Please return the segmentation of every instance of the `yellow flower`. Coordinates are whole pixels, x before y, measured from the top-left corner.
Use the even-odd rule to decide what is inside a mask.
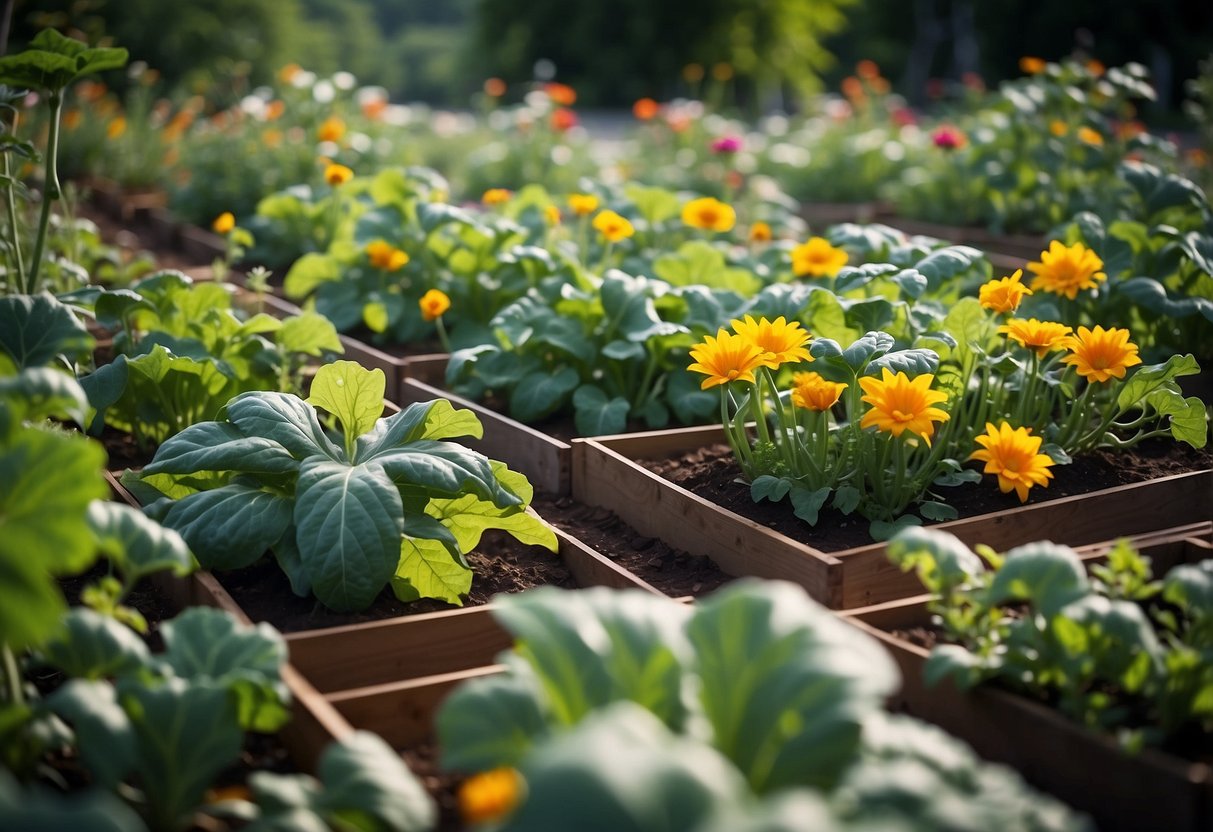
[[[706,335],[703,343],[691,349],[690,356],[694,362],[688,366],[688,370],[704,374],[709,377],[701,383],[701,390],[736,380],[754,382],[754,370],[763,365],[763,350],[747,339],[732,334],[721,328],[715,337]]]
[[[525,782],[519,772],[512,768],[502,767],[469,777],[459,788],[458,801],[460,815],[466,824],[477,824],[501,820],[510,814],[520,803],[525,793]]]
[[[983,307],[1000,314],[1016,311],[1025,295],[1029,295],[1033,292],[1020,282],[1022,275],[1022,269],[1016,270],[1012,276],[992,280],[982,285],[979,290],[979,301]]]
[[[302,69],[297,63],[289,63],[281,68],[278,73],[278,79],[284,83],[289,83]]]
[[[921,374],[911,379],[901,370],[894,375],[887,367],[882,369],[882,378],[864,377],[859,379],[859,383],[866,395],[861,400],[873,406],[861,419],[860,428],[874,427],[899,437],[906,431],[919,436],[929,444],[934,431],[934,423],[948,420],[950,414],[932,405],[947,401],[947,394],[929,389],[934,379],[934,374]]]
[[[752,242],[769,242],[773,237],[772,230],[767,222],[757,221],[751,226],[748,239]]]
[[[372,266],[378,269],[393,272],[400,270],[410,259],[407,253],[395,247],[383,240],[375,240],[367,245],[365,251]]]
[[[483,204],[487,206],[494,206],[506,203],[511,199],[512,193],[508,189],[500,188],[495,188],[485,191],[482,197]]]
[[[1021,346],[1035,351],[1038,358],[1043,358],[1048,352],[1066,348],[1066,338],[1072,330],[1069,326],[1054,322],[1040,321],[1032,317],[1031,319],[1012,319],[998,328],[998,332],[1005,334]]]
[[[1065,136],[1068,132],[1068,125],[1063,121],[1059,119],[1055,119],[1050,122],[1049,129],[1053,136],[1060,137]]]
[[[806,242],[792,249],[793,272],[797,276],[809,275],[813,277],[835,276],[847,262],[849,256],[845,250],[833,246],[823,237],[812,237]]]
[[[450,308],[451,302],[449,296],[437,289],[430,289],[419,299],[419,307],[424,321],[432,321],[440,317]]]
[[[599,205],[599,201],[598,197],[592,194],[571,194],[568,198],[568,204],[572,211],[578,216],[585,216],[591,214],[596,211]]]
[[[1062,363],[1073,365],[1079,374],[1083,376],[1090,382],[1105,382],[1112,378],[1123,379],[1127,368],[1142,363],[1138,354],[1138,346],[1128,341],[1130,333],[1127,329],[1113,328],[1106,330],[1097,325],[1092,331],[1080,325],[1076,335],[1065,339],[1065,344],[1072,352],[1062,359]]]
[[[1027,269],[1036,275],[1031,284],[1032,289],[1040,289],[1064,296],[1071,300],[1075,299],[1079,291],[1096,288],[1099,282],[1107,280],[1107,274],[1102,272],[1103,262],[1094,252],[1078,242],[1068,247],[1058,240],[1052,240],[1048,250],[1041,253],[1041,261],[1027,263]]]
[[[729,205],[711,197],[705,197],[692,200],[684,205],[682,212],[682,222],[690,227],[718,232],[727,232],[734,227],[736,220],[735,210]]]
[[[346,126],[342,120],[334,116],[328,118],[320,125],[317,135],[319,141],[326,142],[337,142],[343,137],[346,131]]]
[[[1047,65],[1045,61],[1039,57],[1029,56],[1023,56],[1019,61],[1019,67],[1021,71],[1027,74],[1038,74],[1044,71]]]
[[[991,423],[986,423],[986,433],[974,439],[983,448],[972,453],[969,460],[985,461],[984,473],[997,475],[1001,493],[1008,493],[1014,488],[1021,502],[1026,502],[1029,489],[1035,485],[1046,487],[1053,474],[1047,469],[1056,463],[1047,455],[1040,453],[1041,437],[1031,435],[1029,428],[1012,428],[1005,421],[997,428]]]
[[[236,224],[234,215],[230,212],[223,212],[211,222],[213,231],[219,234],[226,234],[233,230]]]
[[[337,186],[344,184],[353,178],[353,172],[349,167],[339,164],[331,163],[326,166],[324,174],[325,181],[330,185]]]
[[[127,123],[124,116],[119,115],[107,124],[107,139],[114,140],[126,133]]]
[[[548,204],[544,209],[544,217],[546,222],[550,225],[559,225],[561,222],[561,214],[559,208],[553,204]]]
[[[831,382],[815,372],[798,372],[793,375],[794,386],[791,392],[791,399],[794,406],[818,412],[829,410],[838,400],[848,384]]]
[[[772,322],[763,317],[757,322],[748,314],[743,320],[734,320],[729,323],[736,334],[759,348],[762,352],[761,362],[770,369],[777,369],[782,363],[797,362],[807,362],[813,360],[805,346],[809,342],[810,334],[801,328],[799,321],[787,322],[782,315]]]
[[[1104,143],[1104,138],[1098,131],[1088,126],[1082,126],[1077,132],[1077,136],[1079,140],[1087,144],[1095,146],[1102,146]]]
[[[595,215],[592,225],[594,229],[600,232],[609,242],[614,243],[634,235],[635,230],[631,222],[614,211],[606,210]]]

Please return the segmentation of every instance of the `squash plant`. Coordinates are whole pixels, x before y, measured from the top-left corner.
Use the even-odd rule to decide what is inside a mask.
[[[1160,580],[1154,580],[1149,562],[1123,541],[1109,553],[1107,563],[1087,573],[1074,550],[1047,542],[1029,543],[1001,555],[983,546],[972,551],[953,536],[937,531],[910,528],[891,541],[888,556],[905,570],[915,570],[936,599],[929,606],[948,642],[935,647],[924,670],[929,684],[949,677],[965,689],[988,681],[1053,701],[1063,713],[1091,728],[1116,733],[1129,749],[1213,730],[1213,561],[1176,567]]]
[[[503,529],[522,541],[557,549],[554,533],[526,508],[533,494],[525,478],[463,446],[441,440],[483,434],[475,415],[454,409],[444,400],[417,404],[381,420],[385,379],[381,370],[368,371],[353,362],[341,361],[319,368],[307,402],[289,393],[244,392],[227,403],[220,420],[193,425],[163,444],[140,476],[126,478],[151,515],[183,535],[203,567],[220,570],[245,567],[271,551],[301,597],[312,594],[334,610],[367,608],[388,583],[402,601],[431,596],[457,604],[470,587],[472,572],[465,559],[486,529]],[[340,435],[324,429],[316,409],[327,411],[340,425]]]
[[[507,830],[570,828],[593,830],[874,828],[982,830],[992,828],[1037,829],[1086,829],[1083,819],[1031,790],[1006,769],[984,765],[962,744],[912,719],[882,714],[882,702],[898,685],[897,670],[878,644],[810,601],[798,586],[744,579],[689,607],[632,591],[538,589],[501,599],[494,614],[516,641],[503,674],[466,683],[446,698],[436,719],[445,766],[471,771],[517,768],[527,789],[501,802],[514,813],[489,818]],[[475,805],[476,778],[467,802]]]

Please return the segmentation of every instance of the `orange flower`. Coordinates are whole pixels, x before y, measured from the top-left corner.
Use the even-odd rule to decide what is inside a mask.
[[[493,98],[500,98],[505,95],[507,88],[506,83],[501,78],[491,77],[484,81],[483,89],[486,95]]]
[[[302,69],[298,64],[290,63],[281,68],[278,73],[279,80],[284,83],[290,83],[292,80]]]
[[[267,129],[262,135],[262,143],[269,148],[275,148],[281,145],[283,137],[283,133],[279,130],[273,129]]]
[[[222,212],[212,223],[212,227],[213,231],[219,234],[226,234],[232,231],[236,224],[234,215],[230,212]]]
[[[1080,242],[1068,247],[1058,240],[1052,240],[1048,250],[1042,252],[1040,261],[1027,263],[1027,268],[1036,275],[1031,284],[1033,290],[1039,289],[1067,297],[1072,300],[1076,298],[1079,291],[1095,288],[1108,277],[1102,270],[1104,263],[1095,253]]]
[[[502,188],[494,188],[485,191],[482,197],[483,204],[487,206],[495,206],[503,204],[509,201],[512,197],[512,191]]]
[[[642,121],[648,121],[656,117],[660,110],[660,106],[653,98],[641,98],[634,103],[632,110],[635,118]]]
[[[470,777],[459,787],[458,798],[459,811],[464,822],[470,825],[487,823],[503,820],[519,805],[525,793],[525,782],[519,772],[512,768],[502,767]]]
[[[861,78],[865,80],[871,80],[880,76],[879,66],[873,61],[868,59],[863,59],[858,62],[856,66],[856,74]]]
[[[366,118],[372,121],[377,121],[381,120],[388,107],[388,101],[386,97],[382,96],[367,97],[361,104],[361,111]]]
[[[708,335],[704,337],[704,342],[691,349],[689,353],[694,362],[687,367],[689,371],[701,373],[709,376],[701,384],[701,390],[733,381],[755,382],[754,370],[763,365],[763,350],[750,340],[730,333],[721,328],[715,337]]]
[[[949,413],[933,406],[947,400],[947,394],[929,389],[934,380],[934,374],[921,374],[911,379],[901,370],[895,375],[885,366],[880,379],[870,376],[860,378],[859,383],[865,394],[861,400],[873,406],[861,419],[860,428],[875,427],[896,437],[907,431],[920,437],[929,444],[934,431],[934,423],[950,419]]]
[[[773,237],[772,230],[767,222],[757,221],[750,227],[749,240],[754,243],[769,242]]]
[[[1050,122],[1049,127],[1051,134],[1057,137],[1064,137],[1068,132],[1068,126],[1063,120],[1055,119]]]
[[[1080,141],[1093,146],[1102,146],[1104,143],[1104,138],[1098,131],[1088,126],[1082,126],[1077,132],[1077,136]]]
[[[1038,358],[1043,358],[1048,352],[1065,348],[1071,328],[1062,324],[1054,322],[1040,321],[1034,318],[1028,319],[1013,319],[998,328],[998,332],[1005,334],[1024,348],[1034,350]]]
[[[122,136],[126,131],[127,123],[124,116],[119,115],[112,120],[107,126],[107,138],[111,140],[115,140]]]
[[[63,116],[63,125],[66,130],[73,130],[77,128],[81,122],[82,118],[81,112],[76,109],[70,109],[65,112]]]
[[[794,406],[817,412],[829,410],[839,399],[848,384],[831,382],[815,372],[798,372],[793,375],[794,386],[791,392],[791,399]]]
[[[574,111],[562,107],[556,109],[551,113],[550,120],[550,125],[553,130],[557,132],[562,133],[570,129],[578,124],[578,119]]]
[[[562,107],[570,107],[576,102],[577,98],[576,91],[570,86],[560,83],[551,82],[544,85],[544,90],[550,99],[556,104]]]
[[[1086,64],[1086,68],[1093,76],[1098,77],[1102,76],[1105,73],[1106,69],[1105,65],[1100,61],[1096,59],[1089,59]]]
[[[378,269],[390,272],[398,271],[408,263],[410,258],[406,252],[393,246],[384,240],[375,240],[367,245],[365,250],[371,265]]]
[[[592,194],[579,194],[571,194],[568,198],[568,203],[573,212],[579,216],[585,216],[591,214],[598,209],[599,201],[598,197]]]
[[[1047,66],[1046,62],[1042,58],[1031,56],[1025,56],[1020,58],[1019,63],[1020,70],[1026,74],[1034,75],[1043,72]]]
[[[1065,344],[1071,351],[1061,362],[1075,367],[1078,373],[1086,378],[1088,382],[1106,382],[1111,378],[1124,379],[1127,368],[1142,363],[1138,353],[1138,346],[1128,341],[1130,333],[1128,329],[1114,328],[1106,330],[1097,325],[1092,331],[1080,325],[1076,335],[1066,339]]]
[[[332,186],[339,186],[347,182],[353,178],[354,173],[349,167],[339,164],[331,163],[326,166],[324,174],[325,181]]]
[[[428,322],[433,321],[442,316],[451,306],[450,298],[443,291],[436,289],[430,289],[419,299],[419,306],[423,319]]]
[[[801,328],[801,324],[797,321],[788,322],[782,315],[772,322],[763,316],[758,322],[751,315],[746,315],[744,319],[731,321],[730,324],[735,334],[758,347],[762,351],[761,363],[771,369],[777,369],[782,363],[809,362],[813,360],[806,347],[811,335]]]
[[[343,121],[335,116],[331,116],[324,121],[319,127],[317,135],[319,141],[326,142],[338,142],[344,135],[346,131],[346,127]]]
[[[999,279],[992,280],[981,286],[979,290],[979,301],[983,307],[999,314],[1013,312],[1017,310],[1024,296],[1032,294],[1031,289],[1021,283],[1022,269],[1015,271],[1013,275]]]
[[[599,231],[609,242],[614,243],[634,235],[635,229],[631,222],[614,211],[606,210],[596,215],[592,224],[595,230]]]
[[[791,251],[794,275],[799,276],[808,275],[814,277],[835,276],[847,262],[849,256],[845,250],[833,246],[823,237],[812,237],[807,242],[797,246]]]
[[[1051,457],[1040,453],[1041,437],[1031,435],[1030,428],[1021,427],[1013,429],[1004,421],[997,429],[991,422],[986,424],[986,433],[974,439],[983,448],[972,453],[968,459],[986,462],[984,473],[997,475],[1000,491],[1005,494],[1014,489],[1022,502],[1026,502],[1029,489],[1037,484],[1046,488],[1053,474],[1047,469],[1055,464]]]
[[[841,89],[844,95],[854,103],[860,102],[867,97],[862,83],[858,78],[852,76],[847,76],[841,83]]]
[[[285,112],[285,102],[279,99],[275,99],[268,103],[265,110],[265,120],[272,121],[279,119]]]
[[[735,210],[729,205],[711,197],[706,197],[692,200],[682,207],[682,222],[690,227],[717,232],[727,232],[734,227],[736,220]]]

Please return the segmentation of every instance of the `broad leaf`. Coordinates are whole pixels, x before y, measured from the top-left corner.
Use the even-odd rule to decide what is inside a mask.
[[[65,355],[72,359],[92,349],[94,340],[70,309],[47,292],[36,295],[12,295],[0,298],[0,346],[13,360],[19,369],[49,365],[58,355]]]
[[[525,423],[532,424],[552,414],[564,404],[569,396],[580,384],[580,376],[574,368],[566,366],[555,372],[538,371],[528,374],[519,381],[510,398],[510,413],[513,418]]]
[[[325,788],[316,805],[330,819],[374,818],[379,828],[401,832],[422,832],[432,828],[436,820],[437,812],[432,800],[422,785],[406,766],[398,753],[376,735],[365,731],[358,731],[327,747],[317,765],[317,774]]]
[[[476,771],[505,766],[517,766],[536,743],[548,735],[550,730],[543,695],[533,674],[518,669],[519,661],[512,661],[511,672],[468,682],[457,687],[443,702],[435,718],[435,728],[441,740],[443,767]]]
[[[312,408],[296,396],[280,393],[252,392],[237,396],[227,404],[227,418],[247,436],[256,436],[271,440],[283,446],[297,459],[302,460],[312,456],[324,456],[334,460],[342,459],[342,452],[325,434]]]
[[[989,604],[1001,604],[1010,601],[1027,601],[1047,616],[1052,617],[1066,604],[1087,592],[1089,587],[1086,572],[1074,551],[1068,547],[1045,542],[1025,544],[1008,552],[990,587]]]
[[[423,598],[431,598],[462,607],[464,597],[470,592],[473,576],[473,571],[457,561],[439,540],[405,538],[401,541],[400,558],[390,582],[393,592],[400,601],[407,602]]]
[[[285,473],[298,470],[299,463],[283,445],[261,436],[247,436],[234,424],[223,422],[202,422],[186,428],[160,446],[152,462],[142,470],[147,474],[165,473],[186,474],[202,471],[236,471],[250,473]]]
[[[627,399],[622,397],[609,398],[599,387],[592,385],[581,385],[574,394],[575,422],[579,434],[583,436],[598,436],[625,432],[630,405]]]
[[[47,697],[45,704],[51,711],[71,724],[76,736],[76,744],[81,760],[96,783],[111,789],[126,779],[135,763],[136,751],[135,735],[130,720],[118,701],[115,687],[105,682],[72,678]]]
[[[101,679],[133,673],[150,666],[150,655],[145,643],[134,631],[112,618],[86,608],[73,608],[64,617],[61,631],[42,648],[42,654],[47,663],[61,670],[70,677],[86,679]]]
[[[312,383],[307,403],[315,407],[324,409],[339,420],[345,430],[347,447],[352,449],[355,440],[371,429],[382,414],[386,380],[384,372],[380,369],[368,370],[353,361],[336,361],[319,368]]]
[[[254,563],[279,539],[291,522],[292,508],[289,498],[247,485],[235,483],[218,488],[191,494],[173,503],[161,521],[164,526],[179,532],[203,568],[221,570],[241,568]]]

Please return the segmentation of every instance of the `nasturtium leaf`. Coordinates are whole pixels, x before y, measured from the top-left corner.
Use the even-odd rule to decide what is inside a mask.
[[[844,486],[846,485],[835,488],[834,499],[831,507],[847,516],[857,508],[862,498],[862,496],[858,489],[853,486]]]
[[[42,655],[47,663],[61,670],[70,677],[89,679],[101,679],[136,672],[150,665],[150,654],[143,640],[134,631],[112,618],[86,608],[74,608],[63,617],[61,631],[43,646]]]
[[[761,502],[764,498],[777,503],[784,498],[795,483],[787,478],[782,478],[769,475],[760,475],[751,482],[751,498],[756,502]]]
[[[475,412],[468,409],[455,409],[446,398],[433,401],[426,415],[422,430],[416,437],[408,436],[408,442],[414,439],[439,440],[462,437],[483,438],[483,427]]]
[[[92,349],[95,341],[72,311],[49,293],[44,292],[37,295],[11,295],[0,298],[0,348],[10,356],[19,368],[41,367],[49,364],[60,354],[72,359]]]
[[[403,512],[400,494],[378,460],[351,466],[318,458],[304,461],[297,481],[294,517],[300,554],[317,599],[332,609],[340,611],[363,609],[370,604],[392,577],[400,558]]]
[[[959,516],[956,508],[946,503],[935,501],[924,501],[917,504],[917,509],[922,516],[927,519],[939,522],[951,520],[955,519]]]
[[[1197,449],[1202,448],[1206,445],[1208,436],[1208,418],[1205,405],[1200,398],[1192,397],[1186,398],[1169,390],[1161,389],[1146,396],[1146,403],[1160,414],[1169,417],[1168,427],[1172,435],[1176,440],[1185,442]]]
[[[680,208],[680,204],[677,194],[667,189],[653,186],[644,186],[637,183],[631,183],[625,187],[624,191],[627,198],[635,205],[638,212],[651,224],[658,224],[678,215]]]
[[[342,354],[344,350],[336,329],[328,319],[314,312],[305,312],[285,319],[275,335],[274,339],[279,348],[288,353],[296,353],[316,357],[329,353]]]
[[[335,460],[343,459],[342,451],[326,435],[317,418],[315,411],[302,400],[289,394],[268,392],[252,392],[239,395],[227,404],[227,418],[247,436],[257,436],[274,441],[286,448],[298,460],[319,455]]]
[[[326,254],[312,253],[305,253],[292,265],[284,280],[283,289],[287,297],[297,301],[311,294],[317,287],[326,282],[339,280],[341,276],[341,267],[336,259]]]
[[[531,372],[519,381],[510,398],[510,412],[512,417],[525,423],[532,424],[552,414],[563,405],[567,398],[580,384],[580,377],[574,368],[566,366],[554,372],[540,371]]]
[[[265,622],[253,626],[243,625],[230,615],[220,610],[194,606],[160,627],[166,648],[161,657],[177,676],[192,682],[207,682],[230,690],[235,695],[240,724],[247,730],[269,733],[279,730],[289,718],[289,693],[281,675],[287,660],[287,646],[281,635]]]
[[[371,429],[382,414],[386,381],[385,373],[380,369],[368,370],[355,362],[343,360],[324,365],[318,369],[312,383],[307,403],[315,407],[324,409],[335,416],[341,423],[345,431],[348,447],[353,448],[355,440]]]
[[[401,541],[399,562],[391,579],[392,590],[398,599],[407,602],[423,598],[432,598],[462,607],[463,598],[470,591],[473,577],[473,571],[457,561],[440,541],[406,537]]]
[[[389,316],[387,307],[381,302],[372,302],[365,304],[362,308],[362,319],[367,329],[374,333],[382,333],[387,330],[389,323]]]
[[[166,473],[173,474],[187,474],[202,471],[237,471],[249,473],[285,473],[298,470],[299,463],[282,444],[259,436],[246,436],[236,425],[225,422],[200,422],[185,429],[161,445],[152,462],[143,469],[146,474]]]
[[[599,387],[592,385],[583,385],[577,389],[573,397],[575,423],[579,434],[583,436],[596,436],[622,433],[626,428],[630,405],[627,399],[622,397],[609,398]]]
[[[1167,390],[1178,393],[1178,386],[1174,380],[1178,377],[1197,374],[1200,370],[1198,363],[1191,354],[1171,356],[1165,363],[1140,367],[1123,382],[1117,395],[1117,406],[1122,410],[1138,407],[1149,396],[1160,390]]]
[[[242,568],[257,561],[282,535],[291,522],[291,502],[287,497],[244,484],[232,483],[221,487],[191,494],[172,503],[160,522],[166,527],[178,531],[203,568],[218,570]]]
[[[108,788],[113,788],[127,777],[134,765],[136,751],[134,734],[130,720],[118,701],[116,689],[110,684],[94,679],[70,678],[46,698],[45,706],[52,712],[70,723],[76,736],[75,746],[85,767],[96,783]]]
[[[179,534],[156,523],[134,508],[114,502],[94,501],[88,509],[88,519],[97,540],[98,547],[130,582],[159,571],[171,570],[177,576],[187,575],[196,565],[188,547]]]
[[[827,486],[817,489],[811,489],[797,484],[790,489],[790,498],[795,516],[814,526],[817,522],[820,510],[831,493],[831,488]]]

